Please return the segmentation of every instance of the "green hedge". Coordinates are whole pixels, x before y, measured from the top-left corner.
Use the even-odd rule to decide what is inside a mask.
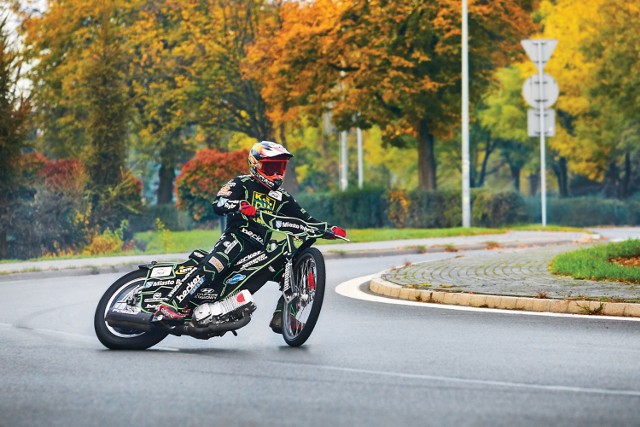
[[[640,225],[640,201],[636,200],[627,201],[616,199],[607,199],[596,197],[552,198],[547,198],[547,223],[551,224],[582,227],[605,225]],[[530,223],[541,223],[541,201],[539,197],[532,197],[525,199]]]
[[[446,228],[462,226],[461,192],[456,190],[420,191],[392,191],[376,188],[359,190],[350,190],[346,192],[320,193],[300,193],[295,197],[301,206],[317,219],[350,228]],[[582,227],[601,225],[640,225],[640,200],[626,201],[593,197],[585,197],[561,199],[552,197],[547,199],[547,220],[548,224]],[[499,227],[527,223],[541,223],[540,197],[523,198],[517,191],[493,192],[483,189],[472,189],[472,225],[479,227]],[[186,212],[177,210],[173,205],[149,206],[143,216],[131,221],[131,231],[155,230],[155,219],[159,217],[168,229],[176,231],[193,229],[194,224]]]
[[[340,224],[346,227],[373,228],[390,227],[386,212],[387,206],[384,190],[374,189],[366,189],[364,190],[353,190],[345,192],[327,193],[301,193],[296,196],[298,203],[313,216],[319,220],[328,222],[332,224]]]
[[[186,211],[177,209],[175,205],[171,204],[164,204],[160,205],[147,206],[142,215],[131,221],[130,230],[133,232],[147,231],[156,229],[156,218],[160,219],[167,229],[174,231],[182,231],[194,228],[194,222]]]
[[[461,226],[462,221],[461,192],[454,190],[430,191],[389,191],[381,189],[367,189],[332,193],[303,193],[296,196],[298,202],[312,215],[318,219],[352,228],[372,228],[387,227],[410,228],[445,228]],[[525,201],[518,193],[512,192],[493,193],[485,190],[474,190],[472,194],[473,218],[473,226],[495,227],[527,222]]]

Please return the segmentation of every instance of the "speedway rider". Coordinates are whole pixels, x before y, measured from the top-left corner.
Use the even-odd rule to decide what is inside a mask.
[[[180,322],[190,315],[188,303],[202,285],[212,282],[217,275],[225,274],[228,268],[241,258],[259,249],[264,249],[269,240],[270,232],[267,228],[252,219],[256,216],[256,208],[275,214],[298,218],[307,222],[318,222],[299,206],[292,196],[281,188],[288,160],[294,156],[281,145],[267,140],[253,145],[248,156],[250,174],[236,177],[223,186],[219,191],[213,203],[213,210],[220,215],[227,215],[227,227],[213,249],[185,279],[170,294],[170,298],[159,305],[154,317],[171,322]],[[282,296],[277,304],[270,326],[274,332],[281,333],[281,314],[283,302]],[[346,237],[346,231],[342,228],[334,226],[330,228],[336,236]]]

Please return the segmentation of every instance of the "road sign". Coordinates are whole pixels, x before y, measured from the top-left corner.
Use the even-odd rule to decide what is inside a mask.
[[[533,75],[526,80],[523,86],[523,96],[529,105],[534,108],[549,108],[557,101],[559,94],[559,90],[558,85],[554,78],[545,73],[542,73],[542,86],[540,89],[540,74]]]
[[[540,109],[529,109],[527,114],[528,122],[528,137],[541,137],[541,130]],[[546,109],[544,112],[544,125],[545,129],[544,136],[546,137],[555,136],[555,110],[551,109]]]
[[[535,40],[522,40],[521,43],[527,54],[539,71],[541,71],[550,58],[558,42],[556,39],[537,39]]]
[[[522,40],[521,43],[527,54],[538,70],[537,76],[533,76],[524,83],[523,94],[528,103],[537,110],[528,111],[528,132],[530,136],[540,136],[541,193],[542,226],[546,226],[546,146],[545,137],[555,135],[555,113],[551,110],[544,110],[556,102],[559,92],[555,80],[543,73],[543,69],[550,58],[557,44],[557,39],[540,39],[536,40]],[[545,116],[553,114],[553,118]],[[537,133],[536,130],[536,117],[537,119]]]

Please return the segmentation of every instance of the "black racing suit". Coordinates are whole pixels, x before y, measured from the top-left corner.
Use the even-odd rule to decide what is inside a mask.
[[[240,212],[241,201],[247,201],[256,208],[275,214],[298,218],[307,222],[323,224],[312,217],[302,208],[289,193],[282,189],[275,191],[269,190],[250,175],[242,175],[231,180],[220,189],[213,203],[213,209],[218,215],[227,215],[227,225],[225,230],[211,252],[199,263],[198,267],[185,278],[181,287],[174,292],[168,303],[184,308],[201,287],[206,283],[210,283],[215,279],[216,275],[225,274],[227,269],[239,259],[259,249],[264,249],[270,238],[271,231],[255,221],[249,219]],[[191,280],[204,273],[204,280]],[[215,292],[219,295],[222,290],[216,288]]]

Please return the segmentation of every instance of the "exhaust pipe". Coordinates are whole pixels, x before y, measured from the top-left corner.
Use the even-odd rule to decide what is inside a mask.
[[[165,329],[170,333],[177,336],[186,335],[205,340],[217,336],[221,336],[230,331],[234,331],[247,325],[251,319],[250,313],[246,313],[243,317],[235,321],[209,325],[200,327],[193,325],[191,322],[173,327],[167,326],[160,323],[151,323],[153,314],[142,312],[135,313],[129,312],[119,312],[110,310],[105,317],[105,320],[109,326],[116,328],[130,329],[145,332],[155,329]]]
[[[171,334],[179,336],[186,335],[199,339],[203,339],[205,340],[217,336],[222,336],[227,332],[232,331],[232,332],[245,326],[250,322],[251,317],[248,313],[240,319],[232,322],[227,322],[219,324],[212,324],[202,327],[198,327],[191,324],[185,324],[177,326],[169,331]]]
[[[138,330],[145,333],[156,326],[151,324],[152,313],[146,313],[141,311],[137,313],[129,312],[121,312],[109,310],[105,318],[105,320],[109,326],[116,328],[120,328]]]

